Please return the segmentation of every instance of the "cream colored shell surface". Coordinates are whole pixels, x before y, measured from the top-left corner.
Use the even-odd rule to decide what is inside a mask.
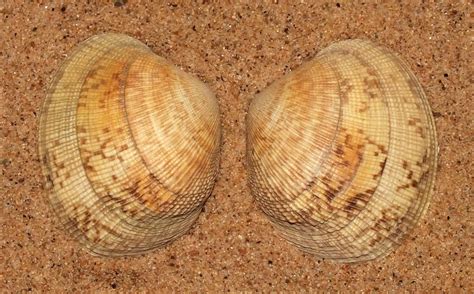
[[[218,106],[212,93],[203,83],[152,53],[148,47],[133,38],[117,34],[103,34],[91,38],[79,45],[67,59],[57,74],[42,109],[39,139],[39,152],[49,192],[49,199],[55,212],[69,233],[95,254],[106,255],[127,255],[145,252],[168,243],[186,232],[194,222],[211,191],[217,175],[219,157],[220,127]]]
[[[432,192],[437,160],[437,147],[435,129],[431,112],[421,86],[404,62],[387,50],[364,40],[349,40],[334,44],[320,52],[315,58],[271,85],[253,99],[247,118],[247,152],[251,190],[259,205],[284,237],[304,250],[321,257],[343,262],[363,261],[385,256],[404,239],[426,211]]]

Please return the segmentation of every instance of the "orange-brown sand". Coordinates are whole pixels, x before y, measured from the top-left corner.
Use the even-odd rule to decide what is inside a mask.
[[[472,23],[473,5],[468,1],[426,1],[422,4],[417,1],[377,1],[384,3],[346,1],[275,1],[265,5],[253,0],[246,4],[206,3],[185,5],[178,1],[165,1],[161,4],[130,0],[114,5],[112,1],[33,1],[0,0],[0,181],[1,213],[0,290],[7,292],[70,292],[84,290],[94,291],[155,292],[293,291],[347,291],[364,290],[424,292],[473,292],[473,227],[472,223],[474,124]],[[434,195],[427,214],[405,243],[385,259],[354,265],[342,265],[316,258],[300,251],[279,237],[253,200],[248,188],[245,158],[245,114],[253,95],[333,42],[350,38],[367,38],[394,51],[407,61],[424,88],[434,113],[439,139],[439,167]],[[198,221],[188,234],[166,247],[142,256],[119,258],[103,258],[91,256],[59,228],[57,219],[48,206],[37,153],[39,111],[54,72],[75,45],[93,35],[102,32],[121,32],[137,38],[152,48],[154,52],[200,78],[215,92],[220,106],[223,131],[221,166],[219,179]]]

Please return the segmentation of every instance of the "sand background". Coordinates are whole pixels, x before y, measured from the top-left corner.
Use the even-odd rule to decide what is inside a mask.
[[[87,290],[136,292],[141,291],[217,292],[243,290],[267,292],[273,290],[324,290],[432,291],[436,290],[473,292],[473,169],[474,128],[472,28],[473,6],[469,1],[399,1],[364,2],[304,1],[232,4],[165,2],[161,4],[130,0],[123,5],[115,5],[110,1],[73,1],[50,2],[0,0],[0,181],[1,213],[0,292]],[[385,259],[356,265],[341,265],[313,257],[298,250],[279,237],[253,201],[249,191],[245,166],[245,114],[253,95],[273,81],[312,57],[323,48],[336,41],[349,38],[367,38],[396,52],[408,62],[424,88],[434,113],[439,139],[439,168],[433,199],[427,214],[405,243]],[[136,37],[162,56],[206,82],[216,94],[220,105],[223,131],[222,161],[219,179],[197,223],[189,233],[165,248],[142,256],[112,259],[92,257],[62,231],[46,200],[37,153],[37,130],[40,107],[54,72],[75,45],[93,35],[102,32],[120,32]]]

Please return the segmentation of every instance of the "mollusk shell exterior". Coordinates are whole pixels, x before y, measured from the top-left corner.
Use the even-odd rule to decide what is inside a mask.
[[[247,152],[250,187],[257,202],[283,237],[304,250],[320,257],[343,262],[363,261],[385,256],[404,239],[426,211],[432,192],[437,161],[437,144],[433,118],[422,88],[405,63],[385,49],[363,40],[349,40],[336,43],[321,51],[315,58],[271,85],[253,99],[247,118]]]
[[[68,232],[92,252],[99,255],[131,255],[145,252],[168,243],[185,233],[197,218],[205,201],[211,192],[218,172],[220,140],[220,126],[218,106],[214,96],[204,84],[156,55],[144,44],[128,36],[116,34],[104,34],[95,36],[81,43],[67,59],[57,74],[42,109],[39,139],[39,151],[46,183],[50,189],[49,198],[53,208]]]

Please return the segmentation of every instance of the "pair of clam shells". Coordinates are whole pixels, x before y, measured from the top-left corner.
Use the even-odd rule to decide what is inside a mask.
[[[433,119],[421,87],[404,62],[391,53],[367,41],[355,40],[336,43],[296,70],[271,85],[254,98],[247,116],[247,156],[251,191],[259,205],[283,237],[302,249],[321,257],[347,262],[367,260],[386,255],[404,239],[426,210],[432,190],[436,163],[436,140]],[[194,223],[211,191],[218,172],[221,133],[218,106],[215,97],[203,83],[152,53],[148,47],[133,38],[116,34],[106,34],[93,37],[82,43],[67,59],[57,74],[42,110],[39,139],[39,151],[51,205],[68,232],[95,255],[129,255],[142,253],[167,244],[185,233]]]

